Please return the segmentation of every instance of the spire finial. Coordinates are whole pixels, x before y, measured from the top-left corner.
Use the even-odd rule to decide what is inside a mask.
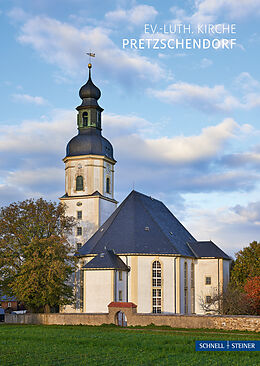
[[[89,77],[91,80],[91,67],[92,69],[91,57],[95,57],[95,53],[92,53],[91,51],[86,53],[89,57],[89,61],[88,65],[89,71]]]
[[[88,64],[89,74],[89,79],[91,79],[91,72],[92,64],[90,63]]]

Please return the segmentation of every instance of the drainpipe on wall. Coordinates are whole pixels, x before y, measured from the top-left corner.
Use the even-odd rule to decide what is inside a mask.
[[[128,279],[129,273],[127,270],[126,275],[126,302],[128,302]],[[126,255],[126,264],[128,267],[128,258]]]
[[[115,269],[114,272],[114,300],[112,301],[118,301],[116,300],[117,286],[116,275],[117,271]]]
[[[218,260],[218,310],[220,314],[220,301],[219,297],[220,293],[219,286],[220,286],[219,279],[219,257]]]
[[[174,312],[176,315],[176,257],[174,257]]]

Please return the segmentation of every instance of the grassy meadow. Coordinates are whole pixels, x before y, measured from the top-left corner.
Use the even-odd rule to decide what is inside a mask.
[[[260,334],[243,332],[235,333],[205,330],[185,330],[163,329],[150,327],[141,329],[131,328],[121,328],[113,326],[64,326],[10,325],[0,324],[0,366],[7,366],[22,365],[26,366],[37,365],[55,366],[70,365],[84,366],[89,365],[97,366],[106,365],[112,366],[171,365],[219,365],[223,366],[230,365],[260,365],[260,352],[195,352],[195,340],[260,340]]]

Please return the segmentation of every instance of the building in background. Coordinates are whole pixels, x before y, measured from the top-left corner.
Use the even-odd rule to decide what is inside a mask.
[[[9,312],[16,311],[19,309],[19,305],[17,299],[13,296],[9,297],[11,296],[2,295],[2,297],[0,294],[0,303],[2,310],[3,308],[5,312]]]

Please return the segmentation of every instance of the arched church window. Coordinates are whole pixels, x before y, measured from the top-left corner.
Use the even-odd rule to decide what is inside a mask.
[[[110,193],[110,179],[108,176],[106,179],[106,193]]]
[[[162,283],[161,276],[162,278],[161,267],[161,263],[158,261],[154,261],[152,264],[152,312],[155,313],[161,313],[162,299]]]
[[[88,123],[88,112],[83,112],[82,116],[83,120],[83,127],[87,127]]]
[[[77,176],[76,179],[76,191],[82,191],[83,189],[83,178],[80,174],[80,176]]]

